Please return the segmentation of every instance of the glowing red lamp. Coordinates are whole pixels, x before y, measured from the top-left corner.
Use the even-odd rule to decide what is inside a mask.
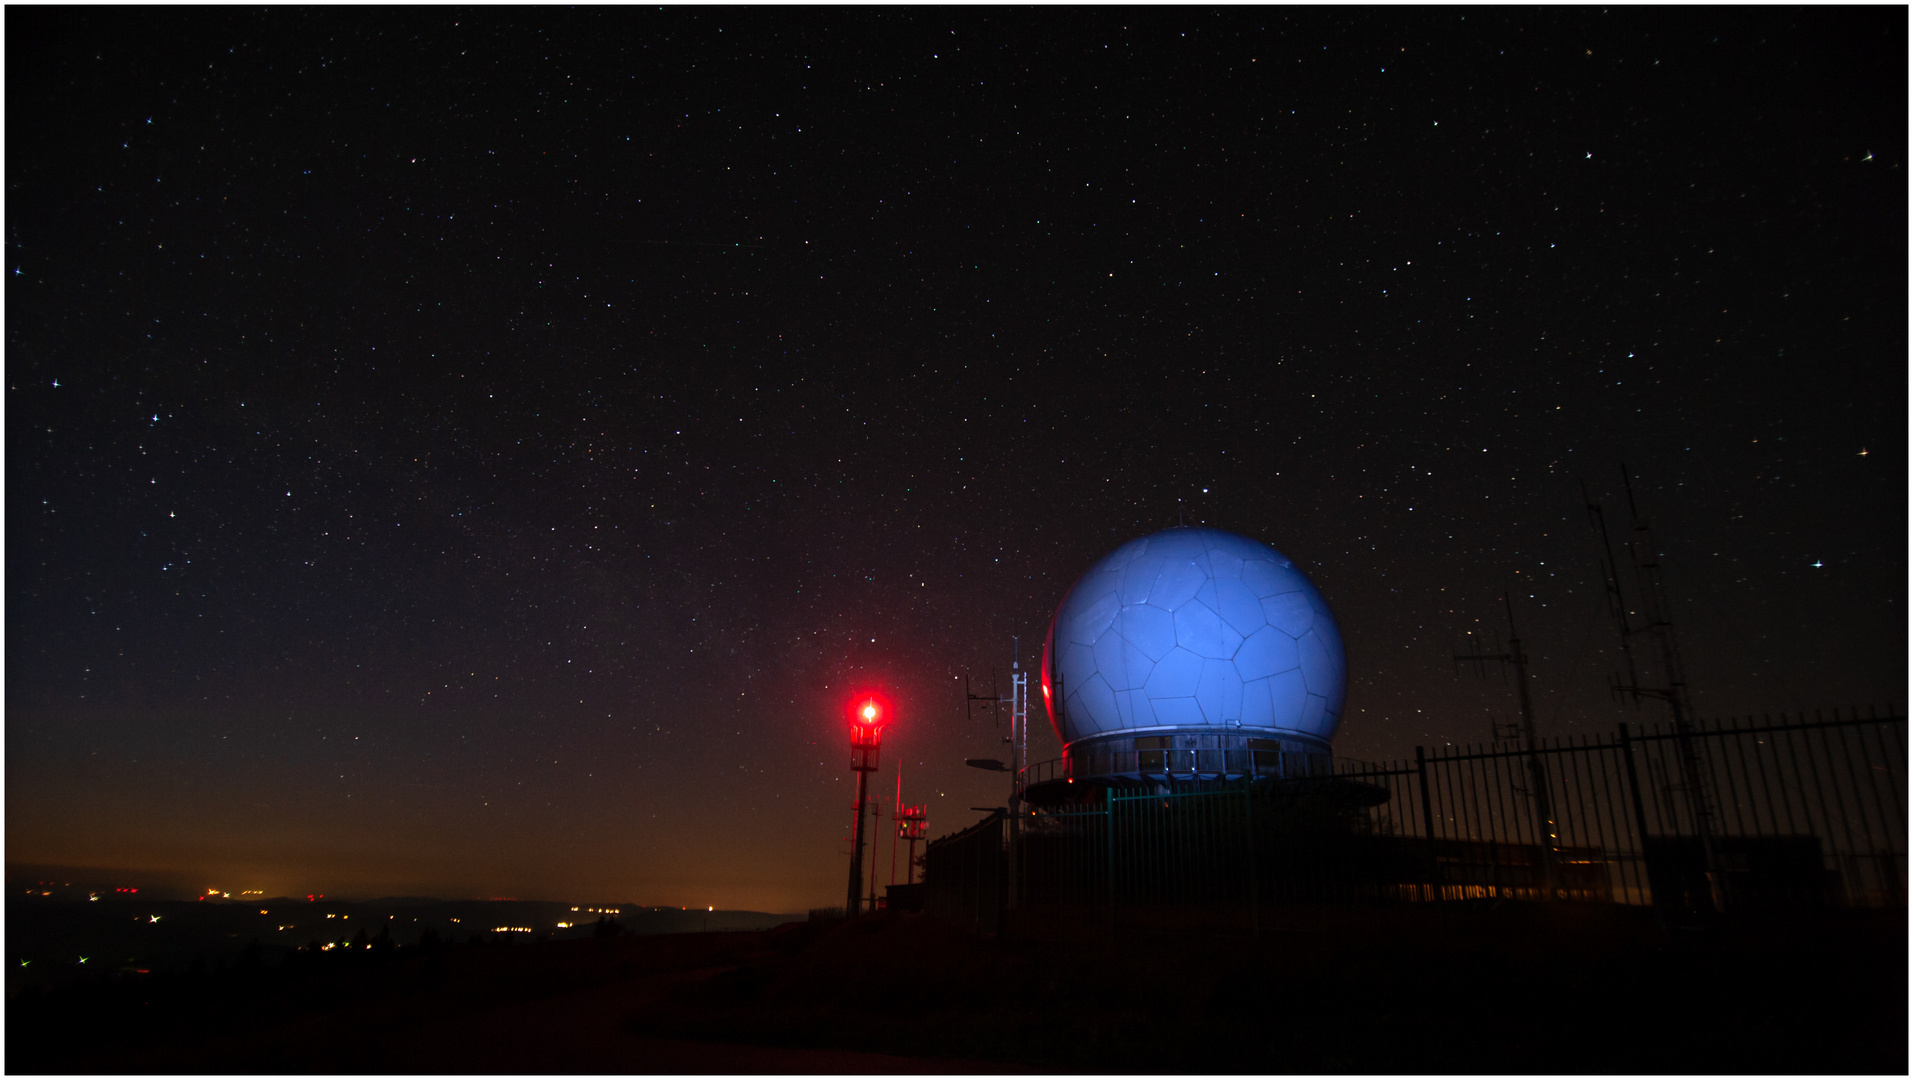
[[[850,709],[852,757],[852,769],[859,772],[868,772],[877,770],[883,729],[889,714],[888,703],[876,695],[860,695],[852,701]]]

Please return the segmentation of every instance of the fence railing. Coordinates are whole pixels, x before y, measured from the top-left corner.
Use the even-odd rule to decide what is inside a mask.
[[[1377,763],[1337,760],[1330,766],[1216,780],[1197,770],[1081,784],[1059,805],[1001,813],[929,846],[926,905],[988,932],[998,924],[991,906],[1081,908],[1114,920],[1120,911],[1149,907],[1240,906],[1252,925],[1264,905],[1294,901],[1364,902],[1492,899],[1581,900],[1699,910],[1816,906],[1891,906],[1907,904],[1907,719],[1855,712],[1845,716],[1747,717],[1682,725],[1620,725],[1614,733],[1510,744],[1418,748],[1414,759]]]
[[[944,919],[985,934],[996,934],[1006,899],[1006,862],[1007,814],[999,809],[969,828],[930,843],[925,850],[924,909]]]
[[[1293,778],[1332,775],[1336,765],[1329,754],[1232,748],[1162,748],[1124,751],[1098,750],[1079,755],[1033,763],[1022,770],[1025,787],[1078,777],[1097,778],[1115,775],[1141,777],[1169,777],[1178,779],[1267,778]]]

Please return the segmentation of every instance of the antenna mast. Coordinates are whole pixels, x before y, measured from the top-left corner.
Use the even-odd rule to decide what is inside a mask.
[[[1528,657],[1523,649],[1514,621],[1510,595],[1504,591],[1504,605],[1510,630],[1509,649],[1504,653],[1487,654],[1480,652],[1478,641],[1470,655],[1455,654],[1457,669],[1463,660],[1471,661],[1479,674],[1485,675],[1483,661],[1495,661],[1515,668],[1522,722],[1521,726],[1530,780],[1530,789],[1538,831],[1546,832],[1541,844],[1543,855],[1542,861],[1543,891],[1548,900],[1556,898],[1556,864],[1558,857],[1558,827],[1552,808],[1547,771],[1539,753],[1528,675]]]
[[[1674,629],[1668,609],[1660,552],[1649,523],[1635,501],[1629,471],[1623,462],[1621,471],[1631,519],[1628,539],[1624,543],[1633,565],[1644,625],[1631,626],[1619,584],[1618,571],[1599,505],[1586,501],[1593,524],[1602,534],[1605,558],[1603,570],[1611,611],[1616,615],[1628,668],[1627,683],[1613,682],[1613,693],[1631,698],[1637,705],[1642,697],[1658,698],[1668,706],[1675,731],[1686,805],[1702,850],[1703,870],[1714,911],[1723,909],[1722,883],[1715,848],[1715,821],[1695,740],[1694,716]],[[1641,685],[1630,648],[1631,636],[1651,632],[1659,646],[1663,685]]]
[[[1009,815],[1009,902],[1013,907],[1018,893],[1017,870],[1020,853],[1019,822],[1027,761],[1028,692],[1028,672],[1020,667],[1020,637],[1013,637],[1012,692],[1009,698],[998,696],[993,673],[991,695],[986,697],[970,693],[967,677],[965,681],[966,719],[980,702],[996,716],[998,707],[1009,705],[1011,726],[1009,735],[1002,739],[1011,749],[1007,770],[1010,774]],[[1003,762],[993,759],[967,759],[966,765],[995,771],[1005,769]]]

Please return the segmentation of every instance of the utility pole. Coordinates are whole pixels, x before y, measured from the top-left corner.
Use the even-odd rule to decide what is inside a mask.
[[[1485,675],[1484,661],[1495,661],[1514,668],[1522,721],[1521,728],[1536,822],[1542,833],[1542,883],[1544,895],[1551,900],[1557,898],[1558,828],[1553,810],[1546,767],[1539,753],[1528,674],[1528,657],[1524,651],[1515,625],[1510,595],[1504,591],[1504,604],[1510,631],[1508,652],[1491,654],[1480,652],[1477,641],[1474,653],[1454,656],[1457,667],[1465,660],[1473,663],[1478,675]]]

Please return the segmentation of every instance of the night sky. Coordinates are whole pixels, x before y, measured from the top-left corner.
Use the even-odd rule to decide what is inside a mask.
[[[1335,608],[1347,645],[1350,687],[1336,752],[1371,760],[1489,736],[1517,713],[1512,685],[1456,674],[1450,656],[1514,594],[1544,735],[1599,734],[1662,715],[1609,699],[1617,664],[1580,482],[1623,529],[1622,462],[1657,530],[1696,705],[1705,716],[1904,702],[1907,676],[1907,10],[1542,10],[66,9],[8,7],[6,17],[6,835],[8,860],[188,873],[235,892],[507,896],[786,910],[842,902],[852,790],[842,705],[854,690],[883,687],[899,704],[873,789],[928,804],[935,837],[1004,802],[1006,779],[961,764],[1002,750],[987,713],[965,720],[961,676],[1006,688],[1015,637],[1029,666],[1065,588],[1118,543],[1185,520],[1252,535],[1297,561]],[[1059,753],[1039,720],[1031,756]]]

